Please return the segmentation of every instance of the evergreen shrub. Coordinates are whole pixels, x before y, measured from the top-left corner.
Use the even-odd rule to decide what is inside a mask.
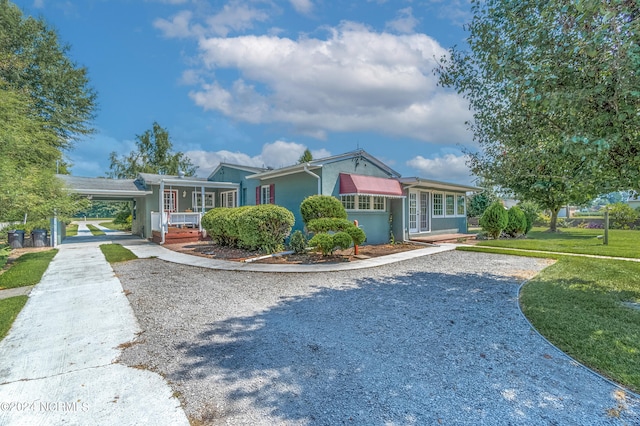
[[[488,207],[480,218],[479,223],[483,230],[487,232],[493,239],[498,239],[501,233],[508,225],[508,213],[500,201],[493,203]]]

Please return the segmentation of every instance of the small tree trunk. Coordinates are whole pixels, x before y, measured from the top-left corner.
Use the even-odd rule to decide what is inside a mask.
[[[559,208],[558,208],[551,210],[550,228],[549,231],[552,232],[557,232],[557,223]]]

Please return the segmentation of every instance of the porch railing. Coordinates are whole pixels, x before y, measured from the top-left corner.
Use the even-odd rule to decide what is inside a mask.
[[[153,231],[162,231],[162,224],[170,226],[191,226],[200,228],[202,213],[196,212],[163,212],[164,217],[161,223],[161,212],[151,212],[151,223]]]

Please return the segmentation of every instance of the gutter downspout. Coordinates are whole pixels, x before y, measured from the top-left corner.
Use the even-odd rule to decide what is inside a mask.
[[[308,170],[309,163],[308,163],[304,165],[304,172],[312,176],[317,179],[317,194],[320,195],[321,195],[321,180],[320,176]]]
[[[406,202],[408,199],[407,197],[403,197],[402,204],[402,223],[403,243],[407,241],[407,235],[408,233],[405,227],[405,206]]]

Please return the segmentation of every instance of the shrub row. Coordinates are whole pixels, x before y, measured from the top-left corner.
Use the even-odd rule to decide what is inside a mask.
[[[209,211],[202,217],[202,225],[206,230],[211,239],[222,245],[263,251],[267,253],[272,253],[283,249],[285,238],[290,234],[294,221],[293,213],[283,207],[269,204],[253,206],[246,206],[235,208],[216,208]]]
[[[501,202],[494,202],[487,208],[480,219],[479,223],[483,230],[487,232],[494,239],[498,239],[503,231],[511,237],[516,237],[527,233],[532,228],[532,220],[528,211],[526,214],[519,206],[514,206],[507,210],[504,207]]]

